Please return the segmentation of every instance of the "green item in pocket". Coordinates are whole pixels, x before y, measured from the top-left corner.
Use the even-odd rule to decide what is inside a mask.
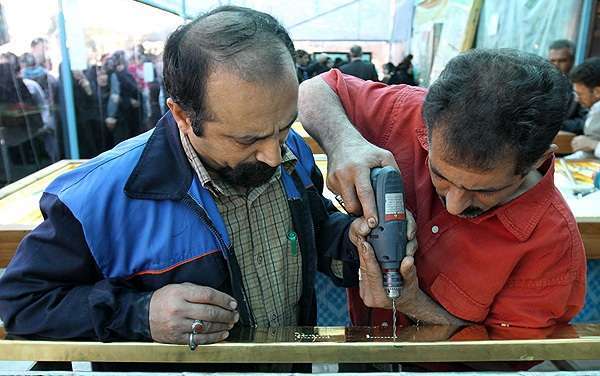
[[[297,246],[298,248],[298,242],[297,235],[294,231],[290,231],[287,235],[287,237],[291,244],[291,252],[292,256],[296,256],[298,255],[298,251]]]

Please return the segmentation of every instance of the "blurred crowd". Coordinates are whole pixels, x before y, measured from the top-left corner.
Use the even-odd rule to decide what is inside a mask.
[[[416,86],[417,82],[414,75],[412,62],[413,56],[409,54],[396,66],[391,61],[383,65],[382,69],[383,75],[379,76],[375,67],[372,63],[363,59],[362,47],[354,44],[345,58],[337,57],[333,59],[326,53],[318,53],[313,56],[304,50],[296,50],[296,67],[298,75],[298,81],[302,82],[332,69],[336,68],[347,74],[357,77],[364,80],[379,81],[389,85],[395,85],[402,84]]]
[[[298,79],[301,82],[308,79],[335,68],[341,70],[342,72],[365,80],[378,81],[388,84],[405,84],[415,86],[419,85],[415,79],[412,62],[413,55],[409,54],[396,66],[391,61],[382,66],[382,76],[380,77],[374,65],[370,62],[363,59],[363,54],[361,46],[355,45],[351,47],[346,59],[339,57],[333,59],[326,53],[316,53],[314,58],[305,50],[296,50],[296,63]]]
[[[162,57],[145,52],[142,44],[129,51],[117,51],[102,56],[96,64],[91,64],[84,70],[71,69],[71,80],[77,128],[80,158],[91,158],[124,140],[139,134],[151,128],[165,111],[163,86],[161,77]],[[39,38],[31,41],[31,51],[18,56],[10,52],[0,55],[0,126],[8,143],[8,158],[14,159],[34,157],[37,164],[39,159],[46,159],[53,163],[66,155],[66,110],[62,87],[67,80],[61,75],[62,67],[58,67],[58,75],[53,74],[53,64],[47,53],[48,44],[45,39]],[[29,142],[30,148],[21,148],[23,142]],[[24,137],[20,137],[19,129],[26,129]]]
[[[150,129],[166,111],[165,100],[167,96],[162,83],[162,55],[146,52],[141,44],[127,51],[122,50],[101,56],[96,63],[89,64],[85,70],[70,70],[78,137],[80,158],[91,158],[124,140]],[[48,55],[48,42],[41,37],[31,41],[31,51],[18,56],[9,52],[0,55],[0,137],[4,143],[2,154],[6,170],[6,159],[27,162],[33,159],[39,168],[40,159],[50,163],[68,156],[65,103],[62,87],[66,81],[54,66]],[[600,122],[597,115],[600,111],[600,58],[592,58],[574,68],[575,45],[567,40],[558,40],[551,44],[547,58],[573,81],[574,93],[563,129],[576,134],[573,144],[573,149],[588,157],[600,152]],[[410,53],[397,64],[389,62],[382,66],[381,74],[363,53],[361,46],[355,45],[346,53],[336,53],[336,59],[326,53],[311,54],[304,50],[296,50],[297,77],[300,82],[336,68],[347,74],[366,80],[379,81],[389,85],[402,84],[418,86]]]

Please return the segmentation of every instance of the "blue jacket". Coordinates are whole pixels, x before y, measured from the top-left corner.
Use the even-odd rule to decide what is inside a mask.
[[[45,221],[24,238],[0,282],[0,315],[9,334],[42,338],[56,338],[114,340],[150,340],[148,313],[152,292],[168,284],[188,282],[215,288],[232,295],[239,303],[241,325],[250,326],[254,324],[251,310],[246,300],[239,266],[222,218],[210,193],[202,187],[188,162],[180,142],[178,128],[170,112],[160,120],[155,129],[125,142],[74,170],[61,176],[48,186],[39,202]],[[336,211],[332,203],[322,197],[323,180],[308,147],[296,133],[290,132],[286,144],[299,160],[291,175],[281,168],[283,183],[302,254],[303,289],[300,301],[299,325],[314,325],[316,317],[314,280],[317,269],[331,276],[339,286],[356,286],[357,254],[347,235],[351,218]],[[344,280],[335,278],[330,269],[332,258],[345,261]]]

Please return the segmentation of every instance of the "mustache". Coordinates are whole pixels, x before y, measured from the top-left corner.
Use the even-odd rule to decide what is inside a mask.
[[[219,169],[217,172],[225,181],[236,186],[247,188],[255,188],[267,182],[274,174],[278,166],[274,167],[262,162],[248,162],[246,163],[242,163],[233,168],[228,166]]]
[[[248,189],[254,188],[264,184],[269,181],[276,171],[279,166],[274,167],[260,161],[255,161],[253,162],[244,162],[240,163],[234,167],[227,166],[217,169],[217,173],[226,181],[231,184]],[[285,152],[285,148],[282,144],[279,150],[283,159]]]
[[[474,206],[469,206],[461,212],[458,216],[464,218],[475,218],[479,216],[485,212],[485,210],[481,208]],[[440,196],[440,200],[441,199],[444,206],[445,207],[447,207],[446,198],[445,196]]]

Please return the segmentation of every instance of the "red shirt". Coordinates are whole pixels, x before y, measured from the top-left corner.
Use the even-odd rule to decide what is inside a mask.
[[[360,80],[333,70],[321,76],[337,94],[350,120],[368,141],[393,153],[400,168],[405,184],[407,208],[415,215],[419,248],[414,258],[421,289],[453,315],[465,320],[479,323],[525,327],[546,327],[556,323],[569,321],[583,306],[585,292],[586,260],[583,244],[573,215],[554,184],[553,159],[549,159],[541,168],[542,178],[535,186],[515,199],[474,219],[465,219],[449,214],[445,209],[432,184],[428,166],[427,132],[421,115],[426,89],[401,85],[392,86]],[[374,309],[368,323],[369,311],[363,304],[356,289],[349,289],[350,314],[355,325],[380,325],[383,321],[391,323],[391,310]]]

